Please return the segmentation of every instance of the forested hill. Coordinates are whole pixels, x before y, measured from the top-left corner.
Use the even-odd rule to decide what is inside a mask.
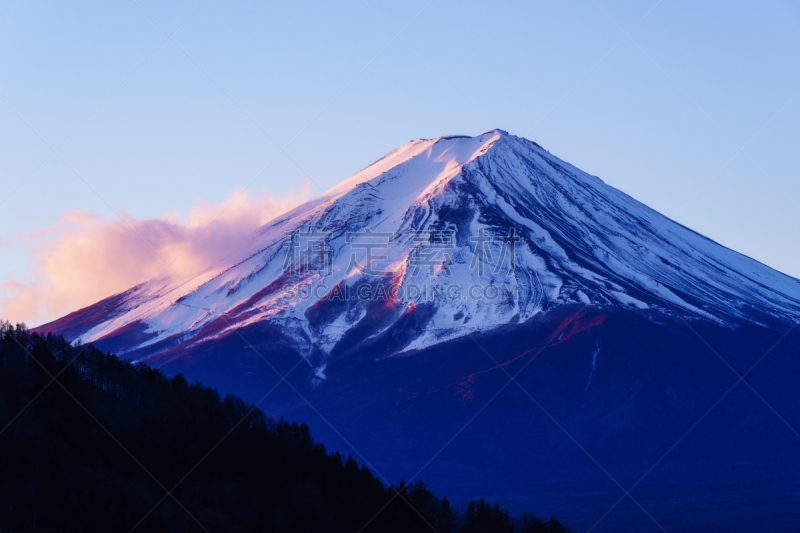
[[[421,482],[388,487],[352,458],[329,452],[312,438],[306,425],[269,419],[263,412],[232,395],[221,398],[217,391],[201,384],[189,384],[180,374],[168,380],[160,371],[122,361],[91,346],[72,346],[60,336],[42,336],[0,321],[0,531],[33,529],[69,532],[193,531],[223,532],[254,531],[319,532],[490,532],[559,533],[567,531],[553,516],[548,522],[527,514],[513,519],[506,511],[480,500],[461,509],[436,496]]]

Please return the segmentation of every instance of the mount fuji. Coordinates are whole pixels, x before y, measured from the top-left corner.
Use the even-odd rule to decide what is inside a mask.
[[[260,227],[247,246],[190,280],[175,273],[142,284],[36,329],[97,345],[129,359],[199,380],[258,403],[270,414],[307,420],[326,444],[353,455],[391,482],[420,473],[450,496],[499,500],[515,511],[555,509],[563,522],[598,530],[786,530],[800,526],[800,434],[800,397],[797,393],[800,339],[793,326],[800,316],[800,281],[726,248],[673,221],[526,140],[496,129],[475,137],[454,136],[410,142],[373,163],[325,193]],[[777,518],[764,524],[764,513]]]

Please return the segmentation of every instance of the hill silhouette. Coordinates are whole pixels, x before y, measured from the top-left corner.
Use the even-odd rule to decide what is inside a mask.
[[[272,419],[234,395],[220,396],[216,390],[187,380],[179,374],[169,379],[160,371],[121,360],[90,345],[73,346],[60,336],[32,333],[23,326],[0,323],[0,530],[105,531],[171,531],[414,532],[418,531],[559,533],[567,531],[554,516],[548,522],[527,514],[513,519],[508,512],[481,499],[461,509],[438,497],[421,481],[388,487],[366,467],[314,442],[306,425]]]

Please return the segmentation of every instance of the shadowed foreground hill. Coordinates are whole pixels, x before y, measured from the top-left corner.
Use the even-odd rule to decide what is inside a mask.
[[[42,336],[0,321],[0,531],[34,528],[58,531],[266,531],[495,532],[558,533],[567,531],[553,516],[548,523],[528,514],[512,519],[507,512],[480,500],[461,510],[452,508],[446,498],[439,499],[421,482],[388,488],[367,469],[313,441],[306,425],[273,420],[232,394],[222,398],[216,391],[201,384],[189,384],[181,374],[169,380],[160,371],[127,363],[90,345],[73,347],[60,336]]]

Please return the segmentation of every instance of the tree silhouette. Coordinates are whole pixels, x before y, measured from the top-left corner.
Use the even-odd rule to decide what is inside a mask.
[[[8,426],[0,436],[0,531],[49,528],[63,532],[94,531],[199,531],[198,522],[210,531],[268,531],[321,532],[357,531],[372,532],[429,532],[432,526],[438,533],[514,531],[509,513],[482,500],[471,502],[464,513],[453,510],[447,498],[438,498],[421,479],[407,485],[402,479],[396,488],[386,486],[354,458],[328,452],[323,445],[314,442],[307,425],[272,419],[234,395],[223,396],[200,383],[189,383],[181,373],[170,378],[157,370],[121,360],[90,345],[71,345],[60,336],[32,334],[23,326],[0,322],[0,428]],[[553,533],[566,531],[553,515],[545,530]],[[162,487],[178,487],[167,497]]]

